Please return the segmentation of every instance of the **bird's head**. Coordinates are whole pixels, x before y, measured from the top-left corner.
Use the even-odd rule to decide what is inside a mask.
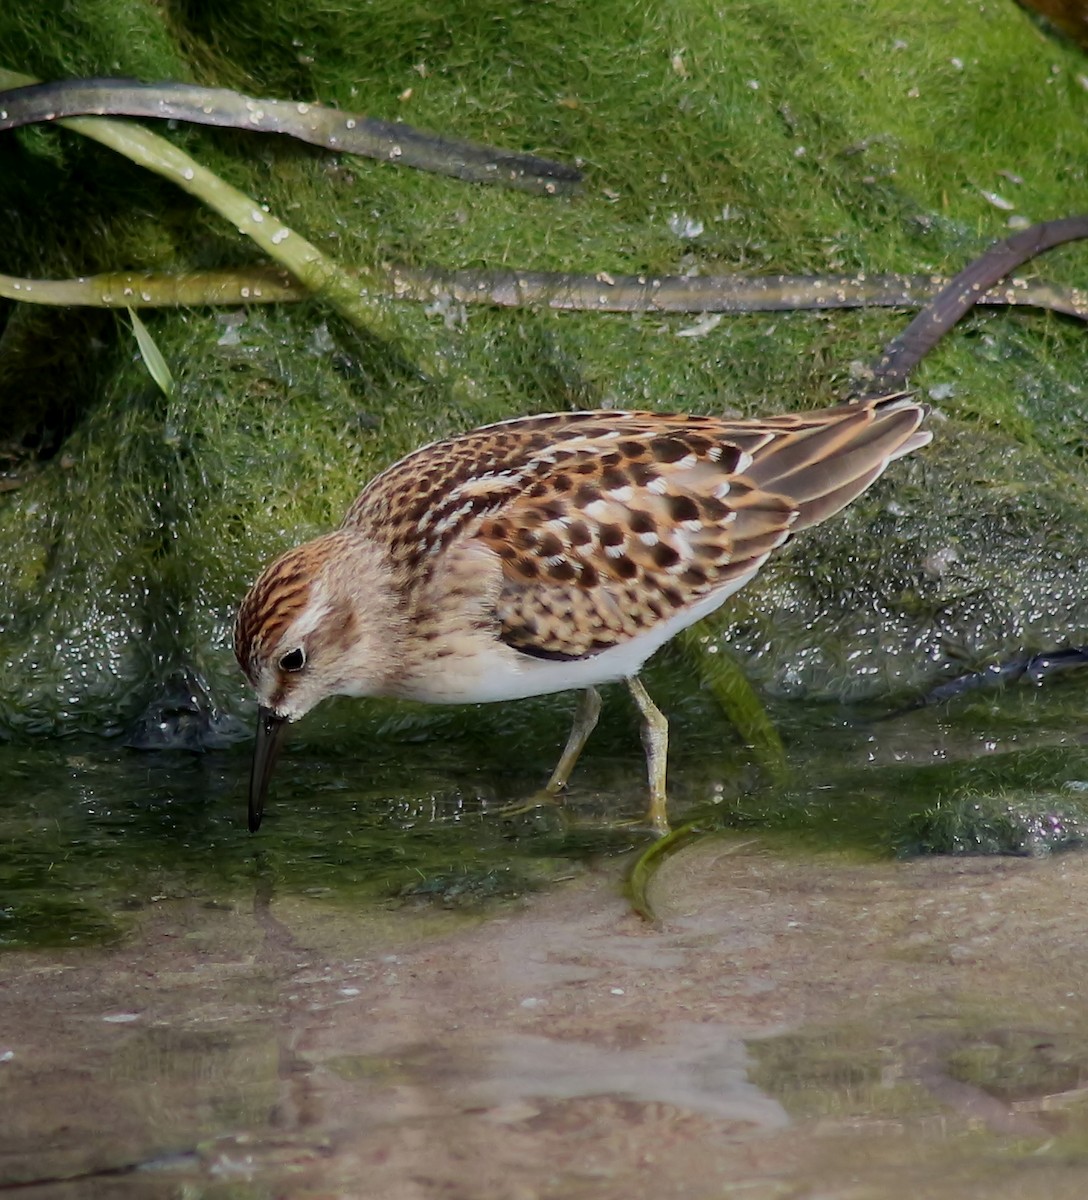
[[[258,829],[271,774],[288,723],[298,720],[325,698],[336,695],[378,695],[397,671],[394,658],[396,606],[388,569],[374,544],[354,531],[340,530],[290,550],[267,567],[248,592],[239,609],[234,628],[234,650],[240,666],[257,693],[259,709],[256,743],[250,787],[249,828]]]

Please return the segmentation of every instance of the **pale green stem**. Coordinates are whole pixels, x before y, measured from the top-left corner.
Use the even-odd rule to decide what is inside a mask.
[[[399,341],[403,338],[402,322],[393,318],[383,293],[387,285],[383,272],[362,269],[350,274],[249,196],[230,185],[167,140],[138,125],[106,118],[66,118],[58,123],[104,145],[176,184],[225,218],[316,295],[321,297],[354,325],[386,340]],[[18,87],[38,82],[32,78],[0,68],[0,88]],[[426,375],[442,374],[439,362],[419,364]]]

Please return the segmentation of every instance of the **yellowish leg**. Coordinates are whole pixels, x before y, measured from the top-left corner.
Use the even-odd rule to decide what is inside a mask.
[[[572,726],[564,751],[545,789],[548,795],[554,796],[565,789],[570,775],[587,741],[597,724],[601,708],[601,697],[595,687],[588,687],[583,693],[576,709]]]
[[[668,721],[653,702],[645,688],[637,678],[633,677],[627,680],[628,687],[643,716],[642,739],[646,755],[649,786],[649,803],[647,819],[654,832],[662,836],[668,834],[666,782],[668,738]]]

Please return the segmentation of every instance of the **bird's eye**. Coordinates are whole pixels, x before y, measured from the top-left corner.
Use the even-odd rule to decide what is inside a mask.
[[[303,669],[306,664],[306,655],[303,647],[299,647],[292,650],[281,657],[279,661],[279,667],[282,671],[289,672],[297,672]]]

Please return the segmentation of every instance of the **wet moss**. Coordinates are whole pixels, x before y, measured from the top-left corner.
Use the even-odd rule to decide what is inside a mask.
[[[15,8],[0,15],[7,65],[44,76],[108,74],[191,79],[351,107],[450,133],[585,161],[585,194],[571,202],[484,189],[240,133],[186,129],[168,134],[348,266],[386,262],[624,271],[953,271],[1005,230],[1006,215],[985,194],[999,192],[1027,219],[1064,215],[1082,205],[1088,141],[1076,104],[1083,64],[1070,47],[1045,40],[1016,8],[894,2],[875,20],[846,2],[812,11],[772,0],[730,6],[726,15],[704,0],[660,10],[626,0],[501,7],[466,1],[452,6],[255,4],[226,16],[212,5],[82,0],[44,23]],[[180,385],[168,402],[149,385],[124,320],[78,321],[0,308],[0,432],[41,457],[0,500],[0,555],[12,568],[13,603],[0,612],[0,728],[19,734],[122,730],[179,662],[204,673],[222,707],[245,708],[227,643],[232,607],[262,563],[286,545],[335,524],[362,480],[418,443],[513,413],[597,404],[752,413],[828,402],[847,390],[852,364],[869,360],[906,319],[897,313],[789,314],[728,318],[707,338],[676,338],[690,319],[445,309],[406,323],[406,341],[395,349],[311,304],[289,311],[157,314],[147,319]],[[717,625],[761,687],[782,697],[856,697],[905,691],[1010,653],[1083,639],[1088,631],[1088,583],[1079,552],[1087,524],[1083,330],[1037,313],[981,313],[952,335],[918,372],[920,390],[942,396],[936,443],[834,523],[803,538]],[[10,271],[58,277],[123,266],[174,270],[255,261],[253,250],[185,196],[66,131],[37,129],[0,140],[0,188]],[[1038,271],[1068,283],[1084,274],[1083,246],[1049,255]],[[465,733],[478,716],[410,713],[417,729]],[[399,716],[371,705],[357,719],[370,733]],[[446,362],[445,378],[421,379],[416,358]],[[703,232],[679,238],[673,213]]]
[[[1026,796],[1015,792],[989,794],[967,793],[952,796],[911,817],[901,829],[902,853],[913,854],[993,855],[1038,855],[1083,847],[1085,840],[1085,819],[1088,815],[1088,807],[1070,792],[1059,793],[1033,792]]]

